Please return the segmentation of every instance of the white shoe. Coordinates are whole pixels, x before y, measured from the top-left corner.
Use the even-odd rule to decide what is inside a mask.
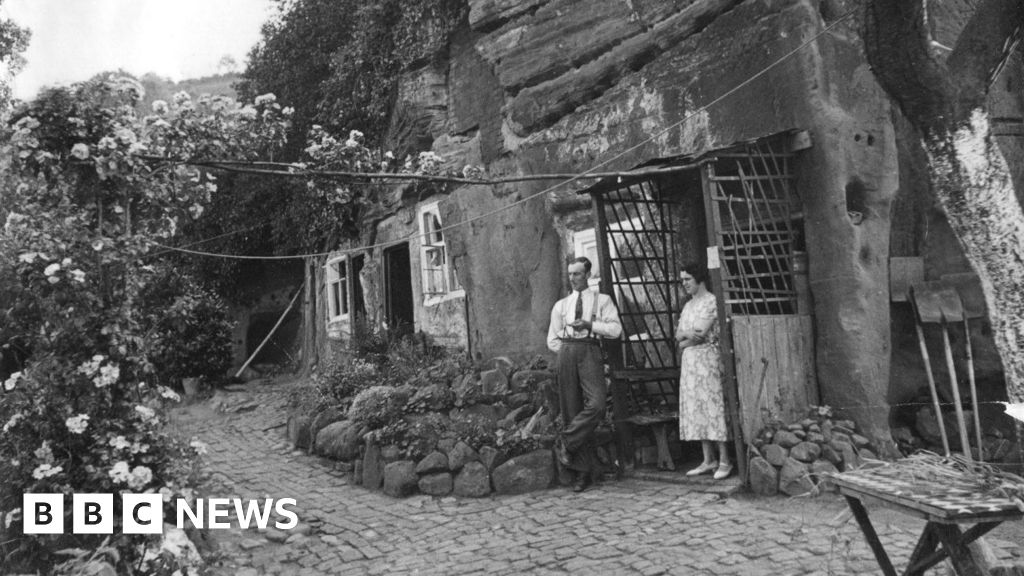
[[[718,466],[718,462],[711,462],[709,463],[703,463],[699,466],[693,469],[686,472],[686,476],[696,476],[705,474],[715,470]]]
[[[721,480],[727,478],[731,473],[733,469],[732,464],[721,463],[718,467],[713,476],[714,480]]]

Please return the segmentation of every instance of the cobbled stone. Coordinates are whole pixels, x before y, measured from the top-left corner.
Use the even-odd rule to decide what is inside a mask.
[[[706,574],[710,576],[836,574],[878,574],[878,566],[855,521],[833,526],[829,522],[847,508],[841,498],[830,494],[814,499],[722,497],[706,493],[702,482],[656,483],[630,478],[601,482],[579,495],[560,487],[523,494],[475,499],[449,496],[395,499],[342,480],[316,456],[280,450],[285,429],[266,429],[266,422],[281,419],[290,389],[288,383],[261,384],[253,394],[258,407],[252,412],[221,414],[200,403],[191,406],[208,412],[174,419],[173,430],[186,438],[196,435],[211,447],[203,462],[209,478],[204,494],[214,497],[296,498],[300,521],[313,527],[315,535],[301,539],[302,547],[269,542],[245,551],[239,543],[265,536],[237,528],[203,533],[218,544],[220,566],[209,565],[210,576],[234,576],[251,567],[259,574],[290,576],[444,574],[566,574],[572,572],[590,574]],[[895,565],[905,566],[921,529],[917,519],[892,515],[874,524]],[[1003,560],[1021,552],[1018,544],[997,539],[1002,526],[985,537]]]

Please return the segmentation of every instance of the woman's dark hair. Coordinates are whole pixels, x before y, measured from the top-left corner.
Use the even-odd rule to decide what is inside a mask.
[[[708,269],[701,263],[697,262],[694,262],[683,265],[682,271],[692,276],[697,283],[704,283],[706,288],[710,288]]]

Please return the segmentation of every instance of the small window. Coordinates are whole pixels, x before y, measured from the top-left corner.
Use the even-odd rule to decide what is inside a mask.
[[[349,286],[348,259],[344,257],[327,262],[326,271],[327,296],[329,312],[329,321],[346,318],[349,313]]]
[[[437,203],[431,203],[421,207],[419,211],[419,218],[421,238],[421,266],[423,281],[423,291],[426,299],[442,297],[461,291],[454,269],[451,264],[445,241],[444,232]]]

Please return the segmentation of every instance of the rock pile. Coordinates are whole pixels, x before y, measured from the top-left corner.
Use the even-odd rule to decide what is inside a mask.
[[[765,428],[758,433],[753,442],[749,467],[751,491],[761,495],[773,495],[780,492],[793,496],[819,491],[830,491],[835,488],[828,479],[828,474],[844,471],[859,467],[865,459],[877,458],[868,439],[857,433],[855,422],[848,420],[833,420],[830,416],[817,413],[818,408],[812,408],[813,416],[792,424],[776,423]]]

